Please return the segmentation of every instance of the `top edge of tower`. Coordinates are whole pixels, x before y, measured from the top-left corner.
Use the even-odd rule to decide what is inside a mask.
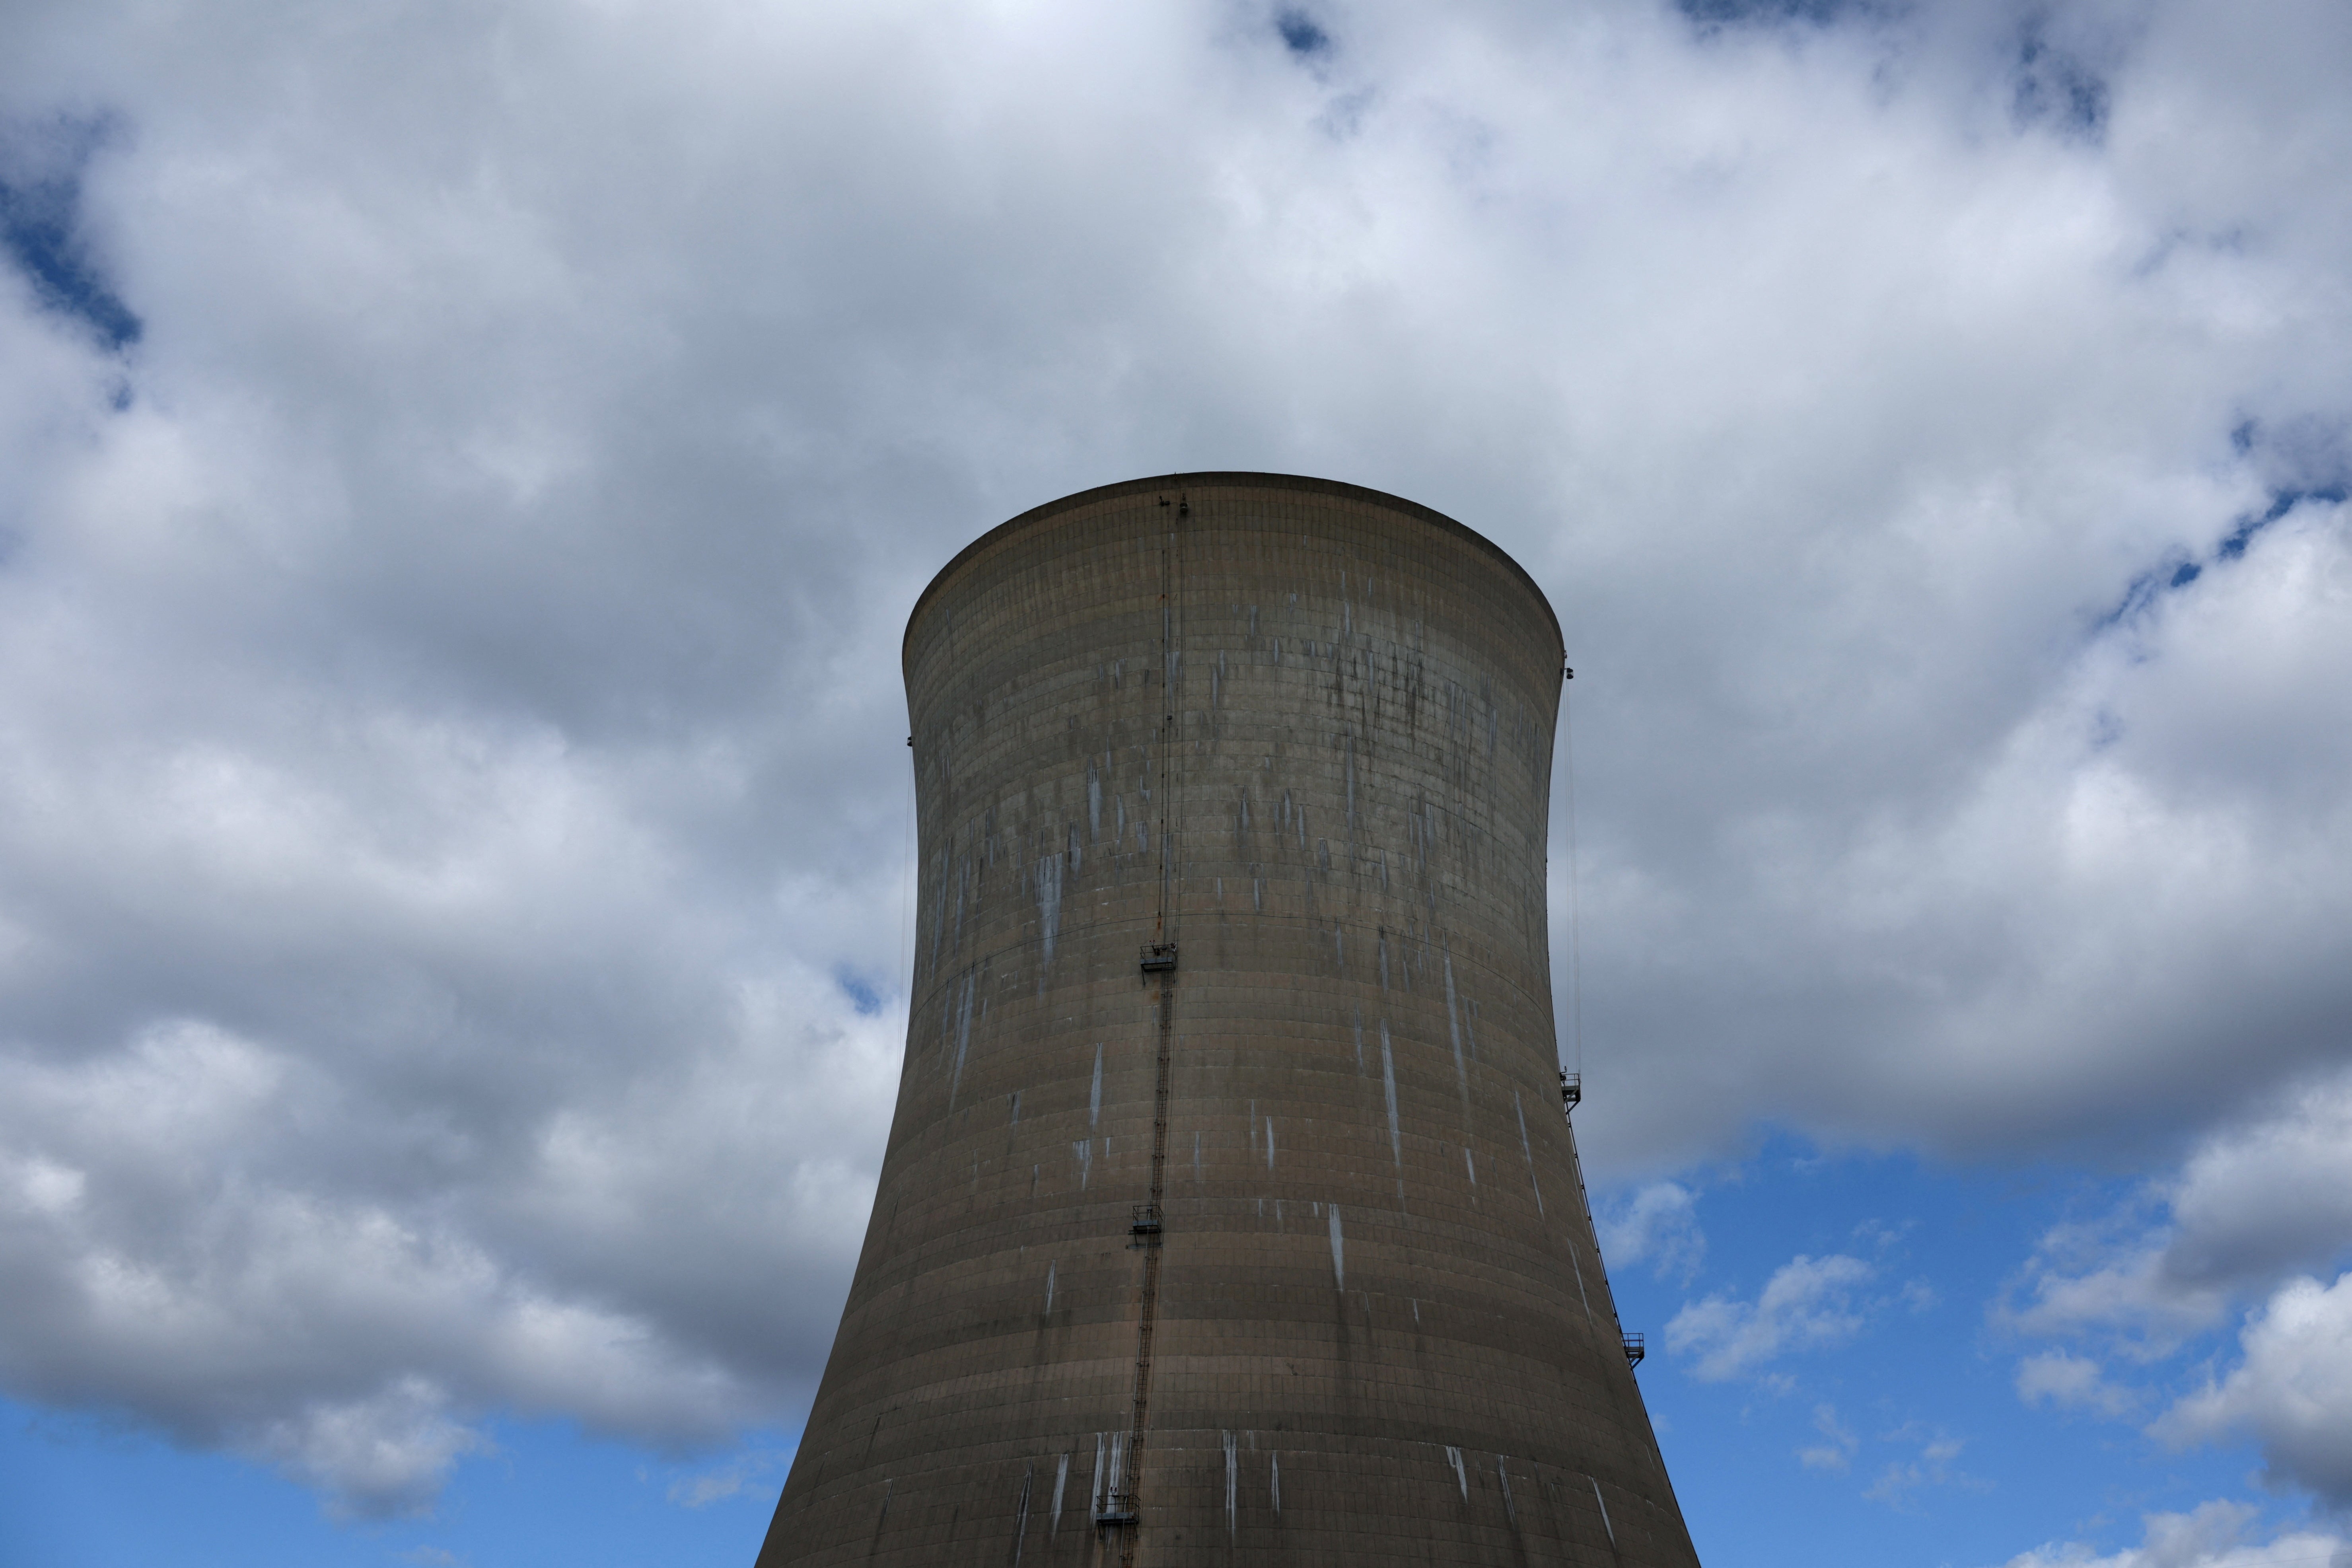
[[[1087,505],[1133,493],[1192,488],[1241,487],[1302,491],[1360,500],[1426,522],[1492,555],[1519,579],[1542,609],[1564,650],[1565,641],[1557,615],[1540,586],[1516,559],[1486,536],[1433,508],[1376,489],[1308,476],[1247,471],[1199,471],[1143,477],[1096,487],[1054,500],[1018,514],[971,541],[935,574],[910,609],[902,640],[902,654],[927,604],[968,563],[1013,535],[1061,513]]]

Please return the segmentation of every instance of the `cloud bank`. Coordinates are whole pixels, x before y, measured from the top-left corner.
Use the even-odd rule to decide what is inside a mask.
[[[2344,1218],[2301,1174],[2327,1165],[2335,1101],[2267,1110],[2340,1062],[2352,1015],[2352,666],[2347,21],[2340,5],[1590,5],[749,9],[725,5],[167,10],[85,1],[16,6],[0,78],[0,1384],[21,1399],[119,1412],[280,1465],[355,1511],[419,1508],[497,1409],[560,1415],[657,1446],[791,1418],[808,1395],[864,1220],[899,1044],[905,804],[896,642],[929,571],[992,521],[1090,483],[1202,466],[1318,472],[1392,489],[1464,518],[1526,562],[1559,606],[1573,649],[1582,995],[1566,1042],[1586,1071],[1597,1169],[1657,1169],[1731,1146],[1753,1121],[1982,1157],[2091,1149],[2184,1167],[2163,1237],[2036,1263],[2025,1306],[2042,1326],[2126,1323],[2147,1349],[2274,1289],[2235,1373],[2178,1415],[2179,1431],[2257,1430],[2309,1485],[2336,1484],[2260,1393],[2332,1330],[2316,1258]],[[1840,1329],[1866,1264],[1826,1257],[1689,1319],[1683,1342],[1724,1377]]]

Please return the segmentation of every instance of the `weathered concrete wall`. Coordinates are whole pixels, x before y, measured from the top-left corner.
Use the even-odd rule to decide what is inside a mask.
[[[1349,486],[1271,476],[1194,473],[1108,487],[1037,509],[985,536],[942,572],[914,612],[905,645],[921,823],[919,934],[908,1054],[875,1211],[832,1357],[761,1563],[1691,1563],[1696,1561],[1621,1342],[1558,1092],[1546,928],[1546,813],[1563,650],[1557,623],[1529,579],[1489,543],[1424,508]],[[1145,944],[1175,943],[1173,971],[1141,969]],[[1161,1230],[1135,1229],[1156,1194]]]

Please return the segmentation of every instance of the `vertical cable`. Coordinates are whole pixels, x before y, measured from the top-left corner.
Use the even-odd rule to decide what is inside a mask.
[[[919,876],[916,862],[917,835],[916,761],[909,738],[910,762],[906,780],[905,829],[901,877],[901,912],[898,972],[904,978],[911,1017],[914,984],[911,931],[911,910]]]
[[[1572,686],[1572,678],[1564,684],[1560,708],[1567,805],[1570,907],[1570,943],[1569,969],[1571,1047],[1575,1071],[1580,1079],[1584,1066],[1583,1039],[1581,1024],[1580,924],[1580,893],[1571,702],[1567,687]]]

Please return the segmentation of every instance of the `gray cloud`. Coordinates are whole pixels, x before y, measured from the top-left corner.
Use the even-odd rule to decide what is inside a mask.
[[[2142,1362],[2168,1357],[2187,1339],[2221,1322],[2234,1303],[2263,1295],[2290,1278],[2328,1271],[2352,1251],[2352,1200],[2347,1200],[2347,1147],[2352,1145],[2352,1074],[2341,1070],[2288,1085],[2263,1108],[2206,1133],[2177,1171],[2156,1178],[2115,1213],[2056,1226],[2042,1238],[1999,1314],[2009,1326],[2031,1334],[2116,1337],[2116,1348]]]
[[[2217,1131],[2194,1152],[2169,1190],[2174,1230],[2166,1241],[2161,1267],[2165,1277],[2188,1286],[2214,1281],[2261,1281],[2290,1269],[2323,1269],[2352,1250],[2352,1073],[2339,1073],[2292,1085],[2265,1110]]]
[[[72,242],[143,331],[109,346],[18,265],[0,277],[0,1381],[23,1398],[115,1410],[281,1465],[356,1510],[419,1507],[496,1408],[562,1414],[656,1445],[790,1418],[808,1394],[860,1232],[896,1069],[905,809],[897,637],[920,583],[971,534],[1037,500],[1129,474],[1213,466],[1328,473],[1423,500],[1495,536],[1546,584],[1574,647],[1586,1145],[1598,1169],[1633,1172],[1731,1148],[1750,1119],[1964,1152],[2100,1147],[2168,1160],[2338,1060],[2352,1012],[2347,616],[2345,28],[2339,6],[2283,5],[2258,28],[2221,5],[1589,8],[1049,10],[1019,17],[886,5],[830,13],[310,10],[256,2],[201,19],[95,4],[18,7],[0,73],[1,172],[43,168],[42,126],[108,124],[73,167]],[[2179,1247],[2144,1264],[2198,1288],[2279,1262],[2335,1220],[2309,1206],[2269,1239],[2181,1196]],[[1738,1359],[1764,1310],[1745,1302],[1708,1351]]]
[[[2176,1403],[2150,1430],[2181,1446],[2249,1431],[2261,1445],[2273,1483],[2306,1489],[2339,1510],[2352,1504],[2352,1273],[2326,1285],[2310,1278],[2290,1281],[2251,1320],[2241,1336],[2243,1361],[2226,1375]]]
[[[2352,1274],[2323,1281],[2352,1248],[2352,1207],[2346,1199],[2347,1139],[2352,1139],[2352,1075],[2342,1071],[2292,1085],[2257,1112],[2209,1132],[2177,1172],[2152,1182],[2137,1201],[2099,1220],[2061,1226],[2043,1237],[1995,1319],[2013,1331],[2087,1341],[2141,1365],[2163,1362],[2242,1310],[2238,1363],[2219,1375],[2209,1363],[2201,1387],[2174,1400],[2147,1430],[2178,1447],[2249,1435],[2262,1447],[2273,1481],[2314,1492],[2340,1509],[2352,1496],[2352,1470],[2345,1466],[2344,1371],[2352,1344]],[[2158,1391],[2111,1381],[2098,1360],[2053,1348],[2028,1355],[2018,1367],[2019,1397],[2119,1418],[2143,1410]]]

